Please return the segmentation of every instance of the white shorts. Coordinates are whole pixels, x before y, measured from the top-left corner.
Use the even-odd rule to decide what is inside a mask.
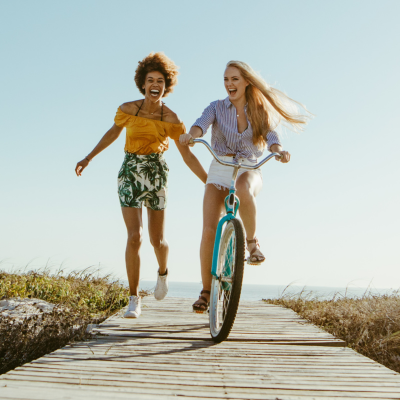
[[[212,184],[220,190],[223,188],[230,188],[234,169],[229,166],[225,166],[219,163],[214,159],[211,164],[209,170],[206,184]],[[255,165],[256,163],[250,161],[244,158],[240,158],[239,161],[244,165]],[[219,156],[220,160],[232,162],[235,158],[232,156]],[[237,178],[244,173],[250,171],[250,170],[240,168],[238,174]],[[262,181],[262,173],[260,168],[251,172],[259,174]]]

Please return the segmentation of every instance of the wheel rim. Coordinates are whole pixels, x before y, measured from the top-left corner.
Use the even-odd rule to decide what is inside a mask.
[[[217,270],[217,274],[220,278],[213,277],[211,295],[210,323],[211,333],[213,337],[217,336],[221,330],[223,323],[225,319],[232,292],[232,283],[226,282],[220,279],[221,277],[230,278],[232,282],[234,274],[234,270],[236,253],[236,236],[233,224],[228,223],[221,239],[220,249]]]

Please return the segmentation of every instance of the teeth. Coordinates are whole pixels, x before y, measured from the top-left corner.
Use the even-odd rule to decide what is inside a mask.
[[[159,93],[159,91],[157,90],[151,90],[152,93]]]

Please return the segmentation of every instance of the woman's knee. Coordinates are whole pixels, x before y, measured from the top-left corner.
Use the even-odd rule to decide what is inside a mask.
[[[140,247],[140,246],[142,242],[142,231],[140,230],[136,231],[130,232],[128,234],[128,246],[136,247]]]
[[[240,201],[253,201],[255,198],[253,191],[251,187],[247,182],[243,182],[243,183],[237,185],[237,191],[236,193],[239,198]]]
[[[215,228],[211,226],[205,226],[204,228],[203,226],[202,239],[204,241],[214,241],[216,233],[216,226]]]
[[[163,236],[157,235],[153,235],[155,236],[150,236],[150,242],[154,249],[159,249],[168,245],[166,241]]]

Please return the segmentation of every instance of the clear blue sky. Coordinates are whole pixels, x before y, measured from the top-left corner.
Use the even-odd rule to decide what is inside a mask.
[[[124,256],[126,233],[117,196],[116,177],[123,158],[124,133],[112,146],[97,157],[79,180],[74,173],[74,167],[93,147],[112,124],[116,109],[121,103],[141,98],[133,80],[136,63],[151,51],[163,51],[180,66],[179,86],[165,101],[189,127],[210,102],[226,96],[222,79],[225,64],[232,59],[247,61],[272,84],[306,105],[316,116],[302,135],[287,133],[284,138],[284,147],[292,153],[292,160],[287,166],[273,161],[264,167],[264,188],[258,199],[258,236],[268,260],[262,267],[247,267],[245,283],[287,284],[293,281],[310,285],[339,286],[354,282],[361,286],[400,287],[399,225],[399,152],[400,139],[398,119],[400,84],[400,46],[400,1],[224,1],[49,1],[1,1],[0,5],[0,46],[2,57],[0,68],[0,211],[0,257],[5,265],[22,264],[36,257],[35,265],[43,265],[49,256],[54,264],[65,260],[68,267],[77,268],[100,263],[106,271],[121,277],[125,275]],[[203,186],[184,164],[173,143],[166,155],[170,168],[169,203],[167,214],[167,237],[170,244],[170,279],[178,281],[200,281],[199,250]],[[155,279],[157,265],[146,232],[142,252],[142,279]],[[211,158],[198,146],[192,149],[207,169]]]

